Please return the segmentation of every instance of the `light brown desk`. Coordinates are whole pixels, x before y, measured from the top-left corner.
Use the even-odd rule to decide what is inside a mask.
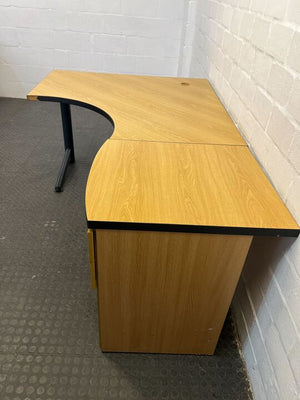
[[[183,353],[213,354],[253,236],[259,235],[278,236],[299,236],[299,228],[259,166],[206,80],[100,74],[63,71],[54,71],[28,95],[29,99],[68,101],[77,104],[88,104],[111,118],[115,129],[113,135],[100,149],[91,167],[86,190],[86,211],[89,230],[92,283],[98,288],[100,332],[100,344],[103,351]]]

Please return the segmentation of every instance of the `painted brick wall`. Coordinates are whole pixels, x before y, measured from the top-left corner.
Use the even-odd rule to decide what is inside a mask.
[[[198,0],[190,75],[209,78],[218,94],[284,201],[300,224],[300,33],[300,0]],[[259,238],[254,241],[234,301],[234,308],[250,379],[256,400],[300,399],[300,239],[278,238]]]
[[[183,22],[186,4],[185,0],[84,0],[0,0],[0,96],[24,97],[29,90],[50,71],[54,68],[140,74],[177,75],[183,30]]]

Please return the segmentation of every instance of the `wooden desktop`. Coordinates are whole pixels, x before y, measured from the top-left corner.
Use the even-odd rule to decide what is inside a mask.
[[[114,133],[100,149],[93,162],[86,187],[86,209],[90,254],[92,285],[98,289],[100,344],[103,351],[173,353],[213,354],[253,237],[258,235],[275,236],[299,236],[299,227],[270,183],[220,102],[207,80],[190,78],[151,77],[66,71],[53,71],[29,93],[28,99],[54,101],[64,104],[79,104],[93,109],[109,118],[114,125]]]

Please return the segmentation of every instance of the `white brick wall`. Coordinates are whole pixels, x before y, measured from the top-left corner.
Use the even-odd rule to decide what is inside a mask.
[[[185,0],[87,0],[83,1],[79,0],[0,0],[0,96],[17,97],[25,97],[28,91],[49,72],[55,68],[85,70],[92,71],[175,76],[178,72],[182,40],[191,47],[191,37],[186,41],[186,28],[183,33],[183,25]]]
[[[300,27],[300,0],[197,0],[197,10],[194,29],[195,33],[190,75],[208,77],[240,130],[281,196],[296,219],[300,223]],[[300,239],[282,238],[256,238],[253,243],[234,301],[234,306],[245,359],[255,399],[290,400],[300,399]]]

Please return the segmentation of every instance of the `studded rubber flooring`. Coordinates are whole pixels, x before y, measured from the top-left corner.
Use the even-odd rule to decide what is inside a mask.
[[[111,133],[112,128],[107,121],[94,112],[72,106],[76,163],[69,168],[63,193],[54,193],[54,186],[63,153],[63,146],[59,105],[55,103],[31,102],[24,100],[2,98],[0,102],[0,213],[0,400],[137,399],[199,399],[203,400],[218,399],[238,400],[251,399],[247,378],[238,350],[231,320],[227,318],[216,352],[214,356],[132,354],[102,353],[98,344],[97,300],[95,291],[90,289],[84,204],[85,185],[92,160],[98,149]]]

